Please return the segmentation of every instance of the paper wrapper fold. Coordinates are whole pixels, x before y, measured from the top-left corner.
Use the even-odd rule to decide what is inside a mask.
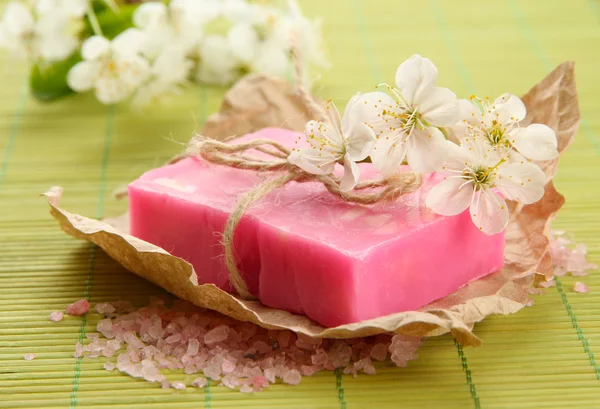
[[[478,345],[481,341],[472,331],[474,324],[493,314],[505,315],[517,312],[527,304],[530,288],[537,273],[551,277],[553,273],[548,251],[548,235],[550,222],[565,200],[549,181],[544,198],[537,203],[526,206],[511,205],[511,218],[506,233],[505,267],[500,271],[470,283],[455,293],[434,302],[417,311],[404,312],[332,328],[324,328],[305,317],[267,307],[256,301],[244,301],[211,285],[196,285],[193,267],[184,260],[169,254],[166,250],[136,238],[128,234],[128,215],[115,219],[100,221],[68,212],[58,207],[63,189],[53,188],[45,194],[51,207],[51,213],[64,231],[73,236],[94,243],[129,270],[182,298],[202,307],[212,309],[237,319],[251,322],[270,329],[287,329],[314,337],[333,338],[346,338],[367,336],[385,332],[391,332],[424,337],[440,335],[449,332],[463,345]],[[221,138],[234,134],[244,134],[269,126],[280,126],[285,119],[290,129],[301,130],[307,118],[307,109],[291,90],[280,83],[260,76],[251,76],[235,86],[226,96],[222,111],[211,118],[204,130],[205,135]],[[562,64],[523,97],[529,113],[525,121],[547,124],[556,131],[561,154],[572,143],[580,117],[572,62]],[[557,160],[541,164],[550,179],[556,172],[557,164]]]

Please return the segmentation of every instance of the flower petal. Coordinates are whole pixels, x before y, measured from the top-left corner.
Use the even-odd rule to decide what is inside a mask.
[[[110,42],[106,38],[99,36],[92,36],[86,40],[83,44],[81,53],[84,60],[94,60],[101,56],[106,54],[109,50],[110,46]]]
[[[308,148],[305,149],[295,150],[289,155],[288,160],[291,163],[299,167],[309,173],[317,175],[324,175],[331,174],[334,170],[336,161],[331,157],[324,155],[319,155],[315,150]]]
[[[360,174],[360,169],[358,165],[346,154],[344,158],[344,174],[341,181],[340,186],[340,192],[347,192],[351,190],[355,187],[358,182]]]
[[[351,122],[366,122],[374,131],[376,135],[385,136],[389,133],[389,124],[385,122],[383,115],[384,110],[392,111],[396,108],[397,102],[389,95],[382,92],[373,92],[362,94],[355,103],[351,98],[351,102],[346,109],[347,114],[344,115],[347,124],[342,123],[342,130],[346,126],[350,127]]]
[[[450,126],[455,124],[459,119],[459,108],[458,101],[455,94],[450,89],[439,87],[433,87],[420,93],[418,99],[415,103],[419,106],[419,111],[422,115],[424,120],[435,126]]]
[[[2,20],[2,24],[11,35],[18,36],[33,30],[35,24],[33,15],[27,7],[19,2],[14,1],[7,3]]]
[[[347,135],[349,130],[355,123],[360,122],[365,120],[361,117],[362,113],[362,109],[359,103],[361,101],[362,95],[361,93],[358,93],[350,99],[346,105],[343,116],[341,120],[341,129],[343,134]]]
[[[439,169],[446,160],[448,156],[446,140],[444,136],[438,128],[430,128],[423,131],[414,131],[408,142],[407,158],[409,166],[415,171],[421,173],[426,173],[433,172]]]
[[[509,220],[509,215],[506,203],[500,196],[487,189],[484,189],[479,192],[471,206],[470,211],[472,220],[477,227],[483,232],[488,235],[494,235],[499,233],[505,229]]]
[[[554,159],[558,156],[557,145],[557,139],[554,130],[546,125],[540,124],[532,124],[525,128],[521,128],[510,134],[511,144],[524,156],[530,159],[538,161],[542,161]]]
[[[258,51],[259,39],[256,30],[249,24],[237,24],[228,31],[228,39],[229,45],[234,56],[244,63],[249,64],[256,56]]]
[[[148,2],[146,3],[142,3],[135,11],[132,18],[135,26],[143,29],[152,27],[156,25],[160,22],[167,17],[167,12],[168,10],[166,5],[162,3],[158,2]]]
[[[337,132],[341,137],[342,131],[342,122],[341,117],[337,108],[335,104],[330,100],[327,104],[325,111],[327,118],[328,122],[339,132]]]
[[[473,183],[471,182],[465,184],[465,180],[459,177],[448,177],[433,187],[426,197],[426,205],[436,213],[445,216],[452,216],[462,213],[471,204],[474,190]]]
[[[497,113],[499,121],[502,123],[515,122],[519,122],[525,118],[526,114],[526,107],[519,97],[509,93],[505,93],[496,99],[493,104]]]
[[[402,163],[407,153],[407,143],[396,143],[393,137],[388,139],[382,137],[376,141],[370,156],[373,164],[385,177],[395,172]]]
[[[466,161],[475,165],[492,166],[496,165],[500,160],[500,156],[498,152],[480,138],[468,137],[461,140],[461,147],[467,155],[465,158]]]
[[[478,122],[477,116],[481,114],[480,110],[471,100],[467,99],[458,99],[459,113],[459,121],[466,120],[471,123]]]
[[[412,104],[417,99],[419,94],[429,88],[433,87],[437,79],[438,73],[436,66],[430,60],[419,55],[413,55],[399,66],[396,73],[395,81],[403,96],[408,104]]]
[[[94,62],[86,61],[82,61],[73,66],[69,71],[67,77],[67,83],[70,88],[77,92],[84,92],[91,89],[93,87],[95,78],[97,73],[97,66]]]
[[[459,145],[453,142],[446,140],[446,149],[448,154],[446,159],[438,171],[443,174],[455,176],[463,172],[465,168],[466,164],[471,163],[472,158],[469,152]]]
[[[307,140],[313,148],[324,152],[325,153],[329,154],[333,153],[336,160],[341,158],[345,152],[345,148],[344,139],[337,129],[329,124],[331,123],[314,120],[310,120],[305,127],[305,133],[307,137]]]
[[[140,30],[135,28],[129,28],[117,36],[112,40],[111,47],[115,52],[121,53],[125,55],[133,55],[138,53],[143,48],[145,39],[144,33]]]
[[[348,132],[346,135],[347,139],[347,148],[346,146],[347,155],[350,159],[357,162],[363,160],[370,155],[375,144],[375,136],[374,132],[370,127],[363,123],[356,123]]]
[[[497,178],[495,184],[503,195],[508,199],[517,201],[526,204],[530,204],[536,202],[542,198],[545,192],[544,188],[546,181],[546,177],[541,169],[534,163],[506,163],[498,167],[497,174]]]

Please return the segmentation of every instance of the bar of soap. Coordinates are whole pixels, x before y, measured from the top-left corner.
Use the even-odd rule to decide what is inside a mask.
[[[504,235],[486,236],[475,227],[468,212],[452,217],[434,215],[424,204],[426,193],[441,176],[432,174],[425,176],[423,186],[415,193],[402,196],[397,202],[367,206],[350,204],[331,194],[319,183],[291,183],[273,192],[248,210],[238,226],[234,240],[237,259],[249,289],[265,305],[305,315],[328,327],[364,320],[393,313],[416,309],[454,292],[471,281],[498,270],[503,267]],[[221,243],[221,234],[229,214],[238,198],[266,177],[253,171],[236,169],[211,164],[196,158],[188,158],[177,163],[149,171],[129,186],[131,234],[163,248],[193,264],[200,283],[213,283],[224,290],[231,291]],[[269,138],[290,146],[297,140],[297,133],[279,129],[266,129],[241,139]],[[360,164],[364,176],[376,175],[370,164]]]

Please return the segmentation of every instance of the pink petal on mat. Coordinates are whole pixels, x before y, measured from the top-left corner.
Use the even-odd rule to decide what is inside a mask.
[[[33,360],[34,358],[35,360],[36,355],[31,353],[27,353],[29,354],[24,354],[23,359],[29,361]]]
[[[109,362],[106,362],[103,367],[104,367],[105,370],[110,371],[114,370],[116,367],[113,363]]]
[[[81,299],[68,306],[66,309],[66,313],[70,315],[76,316],[80,316],[85,314],[89,311],[90,305],[88,301],[84,299]]]
[[[589,292],[589,287],[585,284],[581,282],[577,282],[574,284],[573,291],[580,293],[585,293]]]
[[[64,314],[63,316],[63,312],[59,311],[55,311],[51,313],[49,317],[50,320],[56,322],[63,320]]]

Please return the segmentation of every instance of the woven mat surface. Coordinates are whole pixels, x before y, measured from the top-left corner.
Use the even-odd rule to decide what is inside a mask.
[[[49,105],[38,104],[28,95],[26,67],[2,54],[0,98],[0,408],[87,408],[91,409],[170,408],[489,408],[600,408],[600,367],[593,356],[600,356],[600,274],[593,274],[583,280],[591,287],[588,294],[573,293],[574,278],[563,278],[543,296],[535,296],[535,305],[511,317],[493,317],[478,325],[475,332],[485,341],[483,347],[462,349],[448,336],[426,340],[418,359],[402,370],[390,364],[378,365],[378,375],[353,377],[320,372],[295,388],[277,384],[260,394],[246,395],[213,385],[205,390],[190,389],[177,392],[102,369],[103,360],[73,359],[74,344],[95,328],[99,316],[92,314],[82,320],[71,316],[58,323],[49,322],[48,314],[84,297],[93,303],[123,299],[141,305],[152,295],[165,295],[163,291],[123,270],[103,253],[60,232],[39,195],[54,184],[65,187],[64,207],[86,215],[99,217],[120,214],[127,203],[114,201],[110,192],[175,154],[198,126],[219,106],[223,90],[191,88],[170,107],[143,115],[131,113],[127,107],[106,107],[83,95]],[[583,120],[577,139],[562,161],[556,184],[568,201],[554,225],[588,244],[591,262],[600,263],[600,106],[598,72],[600,61],[600,2],[596,0],[497,1],[439,0],[409,1],[393,0],[303,0],[306,14],[323,16],[326,37],[333,66],[320,81],[316,94],[342,103],[357,91],[369,91],[379,82],[392,82],[397,64],[415,52],[433,59],[440,71],[440,82],[465,97],[473,93],[494,96],[506,91],[521,94],[564,60],[575,60]],[[38,355],[34,361],[23,361],[26,352]]]

